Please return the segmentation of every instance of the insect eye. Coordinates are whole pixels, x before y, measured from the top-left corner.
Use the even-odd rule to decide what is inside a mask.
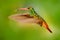
[[[28,9],[30,9],[29,7]]]
[[[31,7],[31,6],[27,8],[29,9],[33,8]]]

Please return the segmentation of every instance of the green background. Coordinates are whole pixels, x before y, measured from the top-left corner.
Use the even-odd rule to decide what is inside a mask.
[[[0,0],[0,40],[60,40],[60,0]],[[39,27],[38,25],[28,25],[28,26],[31,26],[31,28],[19,28],[17,27],[16,22],[13,22],[8,19],[8,16],[14,14],[15,12],[14,10],[16,10],[17,8],[21,8],[21,7],[29,7],[29,6],[32,6],[39,15],[41,15],[46,21],[48,23],[49,27],[53,31],[53,33],[49,33],[45,28],[42,27]],[[22,26],[22,24],[20,26]],[[34,27],[32,28],[32,27]],[[26,25],[25,26],[26,26]],[[33,29],[33,30],[32,30]]]

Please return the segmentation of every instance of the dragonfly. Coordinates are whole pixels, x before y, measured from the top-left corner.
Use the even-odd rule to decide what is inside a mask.
[[[30,7],[26,8],[20,8],[20,10],[25,10],[26,11],[27,10],[31,13],[29,14],[35,18],[39,19],[41,22],[42,23],[37,23],[40,24],[40,26],[42,26],[46,28],[51,34],[52,32],[49,27],[45,20],[39,15],[37,13],[34,9],[33,7]],[[29,16],[28,13],[27,15]]]

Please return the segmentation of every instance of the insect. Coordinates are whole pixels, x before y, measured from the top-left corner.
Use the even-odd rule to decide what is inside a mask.
[[[29,7],[27,8],[20,8],[20,10],[26,10],[24,11],[29,10],[30,14],[30,16],[34,16],[32,17],[36,18],[40,20],[40,23],[38,21],[37,25],[38,24],[41,24],[39,25],[44,27],[51,33],[53,32],[49,29],[48,25],[44,19],[39,15],[38,15],[34,9],[35,8]],[[24,15],[27,16],[29,16],[29,14]]]

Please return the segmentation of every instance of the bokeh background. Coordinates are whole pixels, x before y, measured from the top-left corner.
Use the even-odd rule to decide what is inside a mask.
[[[0,40],[60,40],[60,0],[0,0]],[[44,18],[48,24],[50,29],[54,32],[53,33],[49,33],[44,27],[41,27],[36,24],[35,26],[35,24],[31,25],[33,24],[29,25],[31,24],[25,24],[27,25],[23,24],[20,24],[19,23],[19,27],[17,27],[18,25],[16,22],[13,22],[8,19],[8,15],[9,16],[15,13],[15,10],[18,8],[27,7],[31,6],[32,6],[38,14]],[[25,26],[29,26],[26,28],[18,28],[21,27],[23,27],[23,25]],[[30,27],[30,28],[29,29],[29,27]],[[32,29],[33,29],[33,30],[32,31]]]

